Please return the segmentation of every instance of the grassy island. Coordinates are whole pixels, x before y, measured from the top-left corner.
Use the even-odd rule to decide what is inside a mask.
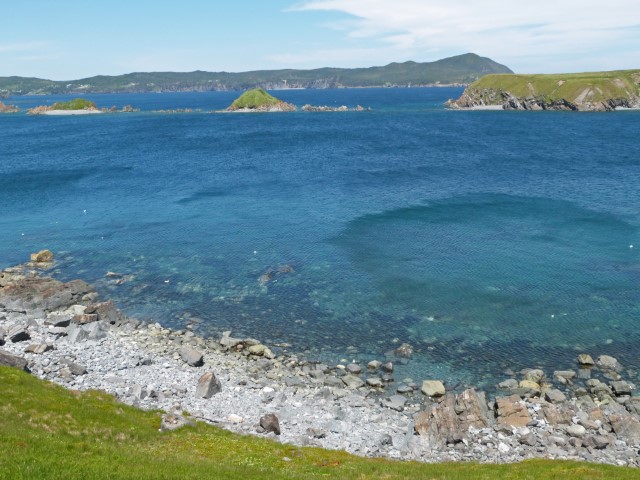
[[[256,88],[245,92],[239,97],[228,107],[227,111],[292,111],[297,109],[294,105],[284,102],[271,95],[261,88]]]
[[[497,74],[487,75],[469,85],[461,97],[449,104],[455,108],[471,108],[487,106],[502,106],[506,109],[519,110],[565,110],[588,111],[607,111],[619,108],[640,108],[640,70],[619,71],[560,74],[534,74],[530,75],[510,74]]]
[[[64,102],[57,102],[52,105],[51,110],[83,110],[98,109],[95,103],[86,99],[82,98],[77,98]]]

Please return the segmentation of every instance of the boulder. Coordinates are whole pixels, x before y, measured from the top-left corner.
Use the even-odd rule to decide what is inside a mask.
[[[5,366],[16,368],[29,372],[28,366],[28,362],[25,358],[14,355],[4,351],[0,351],[0,365]]]
[[[596,364],[595,363],[590,355],[586,354],[582,354],[578,355],[577,360],[578,364],[584,366],[593,366]]]
[[[367,385],[374,388],[382,388],[384,385],[382,381],[379,377],[368,377],[366,381]]]
[[[631,395],[632,389],[630,384],[625,381],[615,381],[610,383],[612,389],[616,396]]]
[[[232,349],[237,347],[237,346],[242,344],[242,340],[237,338],[230,337],[231,331],[224,331],[219,342],[221,346],[222,346],[226,349]]]
[[[381,367],[382,371],[386,373],[391,373],[394,371],[394,367],[392,362],[387,362],[381,365]]]
[[[579,438],[584,437],[586,433],[586,429],[584,426],[576,424],[572,424],[567,427],[566,432],[568,436]]]
[[[358,375],[362,373],[362,369],[359,365],[355,363],[351,363],[346,366],[346,371],[351,374]]]
[[[194,348],[189,346],[184,346],[179,350],[179,354],[182,360],[190,366],[195,367],[199,367],[204,364],[203,359],[203,355],[198,351]]]
[[[410,344],[406,343],[404,343],[394,350],[394,354],[399,357],[409,358],[412,356],[413,352],[413,348]]]
[[[71,326],[67,332],[67,338],[70,343],[79,343],[88,339],[89,335],[87,331],[80,326]]]
[[[74,323],[76,323],[82,325],[94,322],[98,320],[98,314],[92,313],[94,314],[88,314],[84,313],[86,314],[80,314],[74,315],[73,319]]]
[[[259,423],[260,427],[267,433],[272,432],[277,435],[281,434],[280,426],[278,417],[274,414],[266,414],[260,418]]]
[[[556,389],[553,389],[545,391],[545,398],[548,402],[553,403],[562,403],[566,401],[566,396],[560,390]]]
[[[446,391],[444,386],[442,382],[438,380],[425,380],[422,384],[421,390],[424,395],[431,397],[440,397],[445,395]]]
[[[433,405],[428,409],[417,414],[414,418],[414,428],[417,433],[424,438],[427,445],[431,447],[439,447],[447,443],[458,443],[463,441],[467,436],[470,427],[481,429],[492,425],[492,419],[487,408],[485,394],[469,388],[457,396],[451,393],[447,394],[441,402]]]
[[[528,381],[534,382],[541,385],[545,379],[545,374],[543,370],[537,369],[531,369],[525,371],[523,375],[523,380]]]
[[[52,252],[46,249],[40,251],[36,253],[31,253],[30,258],[31,262],[36,263],[50,263],[54,261],[54,256]]]
[[[392,395],[391,397],[385,398],[381,400],[381,405],[396,411],[400,411],[404,410],[404,407],[407,402],[407,398],[402,395]]]
[[[108,301],[99,303],[88,306],[83,313],[86,315],[96,314],[98,320],[113,325],[120,325],[126,321],[126,316],[118,309],[116,307],[112,301]]]
[[[383,364],[379,361],[377,360],[373,360],[369,362],[368,361],[367,367],[369,370],[374,371],[378,370],[381,366]]]
[[[348,387],[352,389],[356,389],[360,387],[364,386],[365,382],[359,377],[354,375],[344,375],[346,376],[342,377],[342,382]]]
[[[606,355],[600,355],[596,362],[597,366],[604,370],[610,370],[617,371],[621,369],[621,366],[616,358]]]
[[[209,371],[202,375],[198,381],[198,383],[195,394],[197,398],[203,398],[207,399],[212,397],[215,394],[221,392],[221,384],[213,372]]]
[[[508,397],[497,397],[496,400],[495,406],[498,424],[505,425],[511,427],[525,427],[532,419],[525,405],[517,395],[513,395]]]
[[[191,426],[196,425],[194,421],[182,415],[175,413],[167,413],[162,416],[161,426],[160,431],[170,431],[179,429],[187,426]]]
[[[31,338],[26,328],[20,325],[17,325],[10,329],[7,335],[11,342],[16,343],[28,340]]]

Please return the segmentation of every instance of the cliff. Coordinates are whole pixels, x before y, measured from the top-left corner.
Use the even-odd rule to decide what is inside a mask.
[[[640,70],[564,74],[534,75],[488,75],[469,85],[459,99],[447,102],[449,107],[455,109],[464,109],[500,106],[506,110],[557,110],[580,111],[611,111],[617,108],[640,108]]]

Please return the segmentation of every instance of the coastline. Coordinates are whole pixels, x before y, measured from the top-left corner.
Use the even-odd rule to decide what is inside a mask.
[[[43,115],[56,116],[79,115],[85,115],[100,114],[105,113],[100,110],[50,110],[40,113]]]
[[[328,365],[298,360],[294,355],[276,355],[258,340],[233,338],[228,331],[219,339],[202,339],[189,330],[172,331],[158,323],[146,324],[128,317],[108,301],[100,300],[93,287],[80,280],[63,283],[43,275],[52,257],[37,255],[27,264],[0,271],[0,335],[0,351],[24,358],[33,374],[72,389],[100,389],[112,394],[124,403],[169,412],[190,412],[191,416],[239,433],[266,435],[256,426],[263,415],[277,414],[282,434],[266,434],[284,443],[344,450],[360,455],[432,462],[451,461],[512,462],[530,458],[564,458],[633,466],[639,466],[637,451],[640,442],[639,399],[630,395],[635,386],[622,380],[623,369],[612,357],[600,356],[595,363],[584,357],[579,371],[543,372],[532,368],[519,373],[522,379],[510,378],[499,384],[504,394],[488,402],[484,394],[470,389],[463,392],[446,392],[440,381],[426,381],[421,388],[408,379],[399,393],[385,388],[386,381],[393,376],[393,366],[379,362],[368,365]],[[208,391],[220,390],[203,399],[199,384],[207,371],[215,374]]]

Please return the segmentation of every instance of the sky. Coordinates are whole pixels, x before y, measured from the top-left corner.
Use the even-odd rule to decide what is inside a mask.
[[[426,62],[470,52],[493,59],[519,73],[552,73],[640,68],[640,0],[526,0],[179,0],[19,0],[5,0],[0,7],[0,76],[20,75],[61,80],[77,79],[97,75],[115,75],[137,71],[241,71],[284,68],[363,67],[406,61]]]

